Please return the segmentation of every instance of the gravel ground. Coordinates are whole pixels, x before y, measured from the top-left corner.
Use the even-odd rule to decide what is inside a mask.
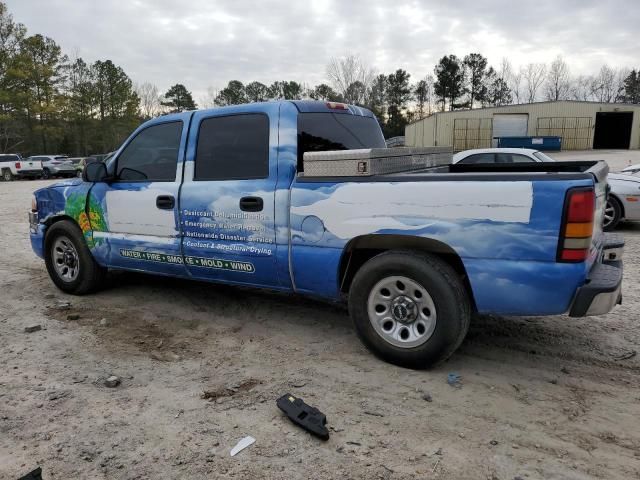
[[[624,303],[607,316],[576,319],[561,316],[542,318],[476,317],[465,343],[447,363],[428,371],[405,370],[380,362],[359,344],[344,309],[298,298],[235,288],[133,274],[114,274],[107,290],[83,298],[64,295],[48,279],[43,262],[31,253],[26,216],[31,192],[47,182],[0,183],[0,365],[0,479],[14,479],[41,465],[44,479],[300,478],[573,479],[627,479],[640,477],[640,359],[639,306],[640,224],[621,226],[626,237]],[[328,442],[316,440],[283,417],[275,405],[276,398],[290,391],[326,413],[332,434]],[[255,437],[257,442],[232,459],[229,450],[246,434]],[[449,387],[446,375],[454,371],[461,376],[461,388]],[[106,388],[103,381],[112,374],[122,378],[119,387]],[[632,152],[623,152],[611,160],[624,166]],[[25,334],[25,326],[40,324],[41,330]],[[60,309],[60,302],[70,302],[68,309]],[[201,398],[206,390],[214,399]]]

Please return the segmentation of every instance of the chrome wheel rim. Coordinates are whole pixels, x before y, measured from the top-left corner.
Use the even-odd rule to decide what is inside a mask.
[[[66,282],[72,282],[78,277],[79,271],[79,259],[77,251],[70,239],[64,236],[60,236],[55,241],[51,250],[54,268],[59,278]]]
[[[610,200],[608,200],[605,207],[604,214],[604,221],[603,223],[604,227],[608,227],[614,220],[616,215],[615,207],[613,205]]]
[[[374,329],[383,340],[397,347],[404,348],[413,348],[423,344],[431,337],[435,329],[437,317],[435,305],[432,298],[424,287],[417,282],[407,277],[401,276],[390,276],[384,278],[375,284],[369,295],[367,304],[369,319]]]

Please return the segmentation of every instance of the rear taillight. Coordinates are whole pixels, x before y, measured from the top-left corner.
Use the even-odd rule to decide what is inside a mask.
[[[21,163],[19,162],[15,162],[15,168],[17,169],[21,169]]]
[[[563,262],[582,262],[588,258],[591,244],[594,223],[595,205],[595,194],[593,188],[575,188],[568,191],[565,202],[563,221],[561,227],[557,260]]]

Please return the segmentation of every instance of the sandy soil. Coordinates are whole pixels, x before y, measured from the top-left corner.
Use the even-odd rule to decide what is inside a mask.
[[[624,304],[605,317],[574,319],[562,316],[543,318],[477,317],[463,346],[447,363],[429,371],[411,371],[385,364],[368,353],[356,338],[344,309],[303,299],[236,288],[128,274],[114,275],[106,291],[82,298],[63,295],[48,279],[43,262],[31,253],[26,216],[31,191],[47,182],[0,183],[0,461],[0,479],[15,479],[40,465],[45,479],[297,478],[572,479],[628,479],[640,477],[640,357],[639,306],[640,224],[622,226],[626,238]],[[275,399],[288,391],[324,411],[332,430],[330,440],[323,443],[292,424],[275,406]],[[234,458],[228,451],[245,435],[253,435],[257,442]],[[461,388],[450,387],[446,382],[449,371],[462,375]],[[105,388],[104,379],[113,374],[123,378],[119,388]],[[37,322],[43,330],[25,334],[24,327]],[[215,392],[216,400],[201,399],[204,390]],[[72,302],[69,310],[58,309],[58,301]]]

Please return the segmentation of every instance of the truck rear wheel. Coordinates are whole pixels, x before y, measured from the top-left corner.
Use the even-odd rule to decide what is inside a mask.
[[[425,368],[447,359],[461,344],[468,330],[471,316],[470,302],[461,279],[451,267],[437,257],[429,254],[409,252],[387,252],[374,257],[362,266],[355,276],[349,295],[349,310],[359,336],[365,345],[377,356],[392,363],[411,368]]]
[[[2,177],[4,181],[12,181],[14,177],[12,173],[9,169],[4,169],[2,173]]]
[[[82,233],[77,225],[66,219],[55,223],[48,228],[45,239],[44,252],[46,268],[54,284],[64,292],[77,295],[81,295],[98,289],[102,284],[106,275],[106,269],[97,264],[85,243]]]

